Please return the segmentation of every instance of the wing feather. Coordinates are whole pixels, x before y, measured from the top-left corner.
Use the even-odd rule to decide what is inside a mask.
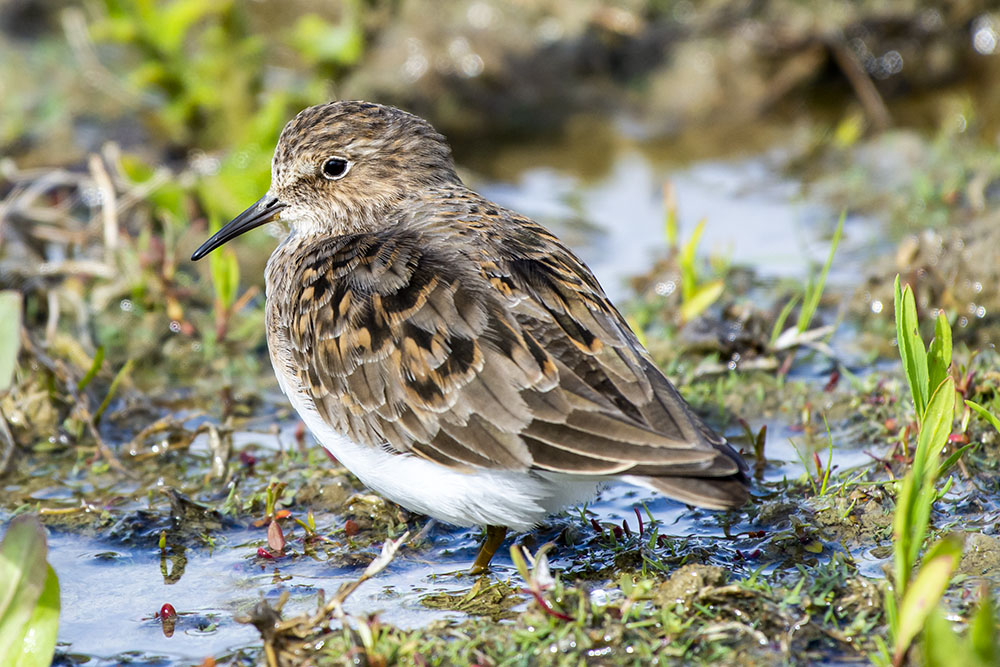
[[[598,476],[627,475],[684,501],[709,506],[736,506],[746,498],[743,460],[694,414],[654,364],[585,266],[542,227],[503,211],[496,211],[495,225],[477,228],[472,252],[468,251],[469,232],[452,219],[323,241],[303,254],[310,258],[291,279],[293,297],[277,321],[291,351],[291,369],[324,418],[335,428],[360,444],[388,448],[458,469],[484,468]]]

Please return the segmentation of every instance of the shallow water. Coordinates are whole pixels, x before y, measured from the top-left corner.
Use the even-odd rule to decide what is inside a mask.
[[[604,171],[583,173],[567,166],[555,145],[549,159],[532,147],[532,166],[502,179],[479,173],[477,188],[487,196],[544,222],[580,253],[615,300],[629,297],[626,279],[647,269],[665,248],[662,185],[669,179],[676,189],[682,238],[687,238],[699,218],[708,218],[702,250],[754,268],[763,277],[804,278],[814,265],[825,259],[837,213],[802,197],[800,184],[777,175],[768,155],[702,161],[688,166],[666,162],[626,140]],[[285,589],[292,594],[286,612],[312,609],[319,589],[331,591],[360,574],[360,568],[342,567],[304,557],[262,562],[255,550],[266,543],[265,529],[243,526],[215,531],[215,548],[188,548],[185,572],[176,583],[165,583],[158,548],[134,548],[109,539],[54,532],[51,537],[51,559],[62,584],[61,651],[114,661],[120,657],[171,664],[221,654],[259,642],[257,631],[232,619],[248,611],[263,595],[273,602]],[[350,599],[346,609],[360,614],[378,611],[385,621],[403,627],[421,626],[441,617],[461,618],[461,613],[430,610],[419,602],[428,593],[467,590],[473,581],[461,573],[478,549],[479,531],[437,526],[420,549],[405,549],[383,574],[362,586]],[[703,540],[709,547],[725,533],[717,514],[696,510],[623,484],[613,484],[587,507],[597,520],[637,525],[633,508],[645,506],[660,524],[660,534]],[[849,288],[858,278],[861,267],[883,248],[878,239],[879,225],[861,218],[849,218],[830,283]],[[804,470],[791,441],[798,436],[779,417],[750,421],[755,430],[766,422],[769,432],[767,480],[798,477]],[[290,418],[280,424],[281,433],[238,433],[235,448],[248,441],[272,450],[292,440],[297,421]],[[166,637],[155,612],[168,601],[180,614],[173,636]],[[863,451],[836,450],[833,464],[845,469],[869,461]],[[495,560],[495,576],[505,578],[515,574],[506,549]],[[569,567],[575,554],[564,548],[553,555],[555,567]],[[199,436],[191,452],[207,451],[206,436]],[[719,550],[719,564],[728,565],[729,548]],[[552,538],[551,529],[542,528],[538,539]],[[874,575],[881,562],[866,564]],[[731,530],[748,530],[745,520]],[[332,523],[336,517],[317,517]]]
[[[678,167],[656,154],[662,151],[643,151],[641,144],[623,139],[611,165],[599,175],[587,174],[587,178],[564,167],[549,166],[535,148],[530,151],[539,164],[524,170],[508,181],[485,180],[476,186],[487,197],[542,222],[569,244],[588,264],[614,301],[629,297],[626,279],[643,272],[667,249],[663,187],[669,181],[675,190],[681,243],[687,240],[700,220],[707,220],[699,249],[703,254],[727,259],[730,263],[751,267],[763,278],[804,278],[825,261],[839,213],[804,197],[801,184],[778,174],[773,156],[765,155],[706,160]],[[849,216],[829,281],[832,286],[856,286],[862,266],[889,249],[878,223],[861,216]]]

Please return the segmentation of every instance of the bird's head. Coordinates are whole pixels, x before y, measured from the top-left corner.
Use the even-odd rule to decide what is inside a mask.
[[[271,185],[267,193],[205,242],[191,257],[196,260],[244,232],[279,218],[290,225],[294,233],[338,235],[375,229],[387,211],[425,188],[458,181],[450,150],[443,136],[422,118],[392,107],[357,101],[338,101],[305,109],[287,124],[281,134],[272,161]]]

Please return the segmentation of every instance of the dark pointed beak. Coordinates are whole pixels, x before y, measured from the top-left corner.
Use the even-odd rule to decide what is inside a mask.
[[[216,232],[193,253],[191,259],[197,261],[230,240],[242,234],[277,218],[278,214],[286,205],[273,196],[266,195],[260,199]]]

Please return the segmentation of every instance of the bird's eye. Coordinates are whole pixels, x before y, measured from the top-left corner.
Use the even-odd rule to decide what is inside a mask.
[[[332,180],[338,180],[346,175],[350,168],[351,164],[348,160],[338,157],[331,157],[325,161],[322,167],[322,172],[325,178]]]

